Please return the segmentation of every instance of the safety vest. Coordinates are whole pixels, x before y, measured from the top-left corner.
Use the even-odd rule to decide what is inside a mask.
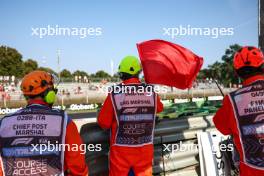
[[[236,118],[236,122],[239,130],[239,135],[242,146],[243,156],[245,164],[252,167],[256,169],[264,170],[264,81],[261,80],[237,90],[229,94],[230,99],[232,104],[234,113]]]
[[[0,147],[4,176],[38,176],[42,175],[49,176],[62,176],[64,172],[64,152],[62,149],[60,144],[64,144],[67,121],[67,117],[63,111],[51,108],[41,105],[30,105],[25,108],[14,113],[6,116],[1,120],[0,127]]]
[[[156,109],[156,102],[157,96],[153,89],[153,86],[145,84],[134,84],[124,85],[120,84],[112,87],[111,98],[113,105],[115,113],[116,120],[118,125],[114,145],[120,146],[135,147],[153,143],[153,136],[155,123]]]

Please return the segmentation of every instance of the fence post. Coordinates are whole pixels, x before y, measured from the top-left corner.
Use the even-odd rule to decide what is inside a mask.
[[[86,102],[88,105],[89,102],[89,98],[87,94],[86,96]]]
[[[86,91],[86,104],[88,104],[89,100],[88,93],[87,89]]]
[[[61,107],[65,106],[64,105],[64,95],[62,95],[61,102]]]

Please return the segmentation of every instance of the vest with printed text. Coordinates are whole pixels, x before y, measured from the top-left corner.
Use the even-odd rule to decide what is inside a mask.
[[[15,113],[6,116],[1,120],[0,127],[0,148],[3,172],[5,176],[20,176],[24,175],[33,176],[59,176],[64,175],[63,171],[64,157],[64,152],[59,146],[59,144],[64,144],[67,121],[67,117],[63,111],[51,108],[41,105],[37,105],[30,105],[25,108],[20,110]]]
[[[244,162],[248,165],[256,169],[260,169],[264,170],[264,82],[263,80],[257,81],[250,85],[246,86],[231,93],[229,95],[233,108],[235,115],[237,124],[239,131],[240,139],[242,146]]]
[[[112,101],[118,126],[117,133],[116,133],[114,145],[123,146],[133,147],[140,146],[153,143],[153,136],[155,123],[156,107],[156,94],[153,86],[146,84],[134,84],[124,85],[120,84],[112,87],[111,96]]]

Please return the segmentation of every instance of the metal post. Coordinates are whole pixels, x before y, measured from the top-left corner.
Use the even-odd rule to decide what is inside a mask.
[[[259,0],[258,2],[259,20],[258,26],[259,42],[258,40],[259,44],[259,48],[263,51],[261,52],[264,52],[264,2],[263,0]]]
[[[161,148],[162,152],[161,150],[162,158],[162,163],[163,169],[162,167],[163,171],[164,176],[166,176],[165,165],[164,155],[164,151],[162,150],[164,150],[163,145],[163,136],[160,136],[161,141],[161,145],[162,147]]]

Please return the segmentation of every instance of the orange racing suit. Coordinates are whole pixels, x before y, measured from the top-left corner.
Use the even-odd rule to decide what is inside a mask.
[[[115,108],[113,101],[113,97],[109,94],[106,99],[100,112],[98,118],[98,123],[103,129],[107,129],[111,128],[110,150],[109,159],[109,165],[110,169],[109,174],[111,176],[123,176],[128,175],[130,168],[132,168],[136,176],[148,176],[152,175],[152,164],[154,148],[152,143],[148,143],[147,145],[128,146],[116,145],[118,136],[118,129],[120,124],[117,120]],[[161,99],[157,95],[156,98],[155,111],[160,113],[163,109],[163,105],[160,100]],[[141,84],[138,78],[131,78],[122,82],[124,85],[133,84]],[[152,136],[153,138],[153,133]]]

